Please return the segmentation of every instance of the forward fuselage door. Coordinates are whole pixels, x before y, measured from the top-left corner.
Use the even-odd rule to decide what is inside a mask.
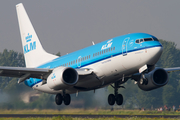
[[[125,56],[127,55],[127,48],[128,42],[130,38],[128,37],[126,38],[125,38],[122,44],[122,55]]]
[[[82,57],[80,55],[77,60],[77,67],[81,67],[81,61]]]

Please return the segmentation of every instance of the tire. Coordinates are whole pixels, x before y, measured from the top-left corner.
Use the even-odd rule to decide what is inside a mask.
[[[55,101],[57,105],[61,105],[62,103],[63,98],[61,94],[57,94],[55,98]]]
[[[69,105],[71,101],[71,96],[69,94],[65,94],[64,97],[64,103],[65,105]]]
[[[114,94],[110,94],[108,97],[108,101],[109,105],[114,105],[115,103],[115,98]]]
[[[116,104],[118,105],[122,105],[123,103],[123,96],[120,94],[119,93],[116,97]]]

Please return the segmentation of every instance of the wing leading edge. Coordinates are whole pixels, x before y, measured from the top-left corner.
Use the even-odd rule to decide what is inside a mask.
[[[175,67],[173,68],[164,68],[165,71],[169,73],[171,72],[180,71],[180,67]]]
[[[18,83],[22,82],[27,79],[30,78],[40,78],[38,79],[46,78],[46,76],[48,76],[52,71],[52,69],[40,68],[33,68],[17,67],[8,67],[0,66],[0,76],[15,77],[21,78],[18,81]]]
[[[0,66],[0,76],[13,77],[17,77],[19,78],[18,83],[20,83],[26,80],[27,79],[32,78],[45,79],[52,73],[53,69],[43,68],[33,68],[17,67],[10,67]],[[82,76],[91,74],[93,71],[89,69],[74,69],[77,71],[78,75]]]

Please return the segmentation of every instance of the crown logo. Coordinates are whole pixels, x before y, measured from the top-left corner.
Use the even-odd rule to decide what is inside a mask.
[[[30,42],[32,38],[32,35],[29,35],[29,32],[28,35],[25,37],[26,41],[26,42]]]

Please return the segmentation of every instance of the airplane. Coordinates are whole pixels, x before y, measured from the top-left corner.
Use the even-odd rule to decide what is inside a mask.
[[[139,88],[145,91],[148,91],[162,87],[168,83],[168,73],[171,72],[180,70],[180,67],[168,68],[159,68],[155,67],[155,65],[159,59],[163,51],[163,47],[159,41],[155,36],[145,33],[132,33],[112,38],[99,43],[65,55],[60,57],[46,52],[43,48],[37,35],[30,20],[22,3],[16,4],[16,7],[18,20],[22,44],[26,67],[16,67],[0,66],[0,76],[18,77],[18,83],[24,82],[28,86],[36,90],[43,92],[52,94],[56,94],[55,99],[55,104],[60,105],[63,103],[68,106],[71,102],[71,98],[70,94],[78,93],[83,91],[87,91],[94,90],[105,87],[111,85],[114,89],[114,94],[109,94],[108,99],[109,106],[114,104],[121,105],[123,104],[123,95],[118,93],[118,89],[125,87],[121,85],[131,79],[137,84]]]

